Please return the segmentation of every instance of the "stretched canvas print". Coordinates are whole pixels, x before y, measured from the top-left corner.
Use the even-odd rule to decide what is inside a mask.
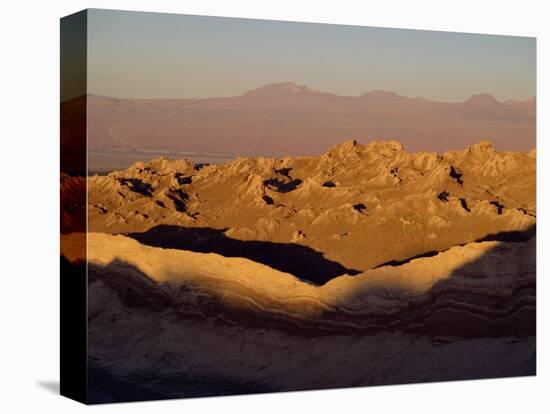
[[[536,240],[536,43],[535,38],[89,9],[61,19],[61,393],[85,403],[95,403],[304,390],[535,375],[536,371]]]

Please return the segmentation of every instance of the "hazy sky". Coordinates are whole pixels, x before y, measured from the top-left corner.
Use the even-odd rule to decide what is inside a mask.
[[[490,93],[499,100],[528,98],[536,95],[536,43],[534,38],[485,35],[303,23],[100,10],[91,9],[88,15],[88,92],[122,98],[198,98],[216,96],[233,96],[267,84],[288,81],[304,84],[314,89],[345,95],[355,96],[374,89],[388,90],[410,97],[421,96],[439,101],[462,101],[475,93]]]

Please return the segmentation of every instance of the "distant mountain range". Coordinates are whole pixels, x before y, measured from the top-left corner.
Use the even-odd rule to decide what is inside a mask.
[[[253,156],[317,155],[336,143],[352,138],[365,142],[375,139],[398,139],[409,151],[424,150],[442,151],[464,147],[484,139],[492,141],[498,150],[530,150],[536,146],[536,100],[499,102],[489,94],[474,95],[462,103],[441,103],[422,98],[409,98],[390,92],[376,90],[357,96],[344,96],[318,91],[290,82],[264,86],[234,97],[217,97],[202,99],[118,99],[88,94],[88,136],[90,149],[113,149],[123,150],[148,149]],[[70,114],[83,98],[62,103],[62,110]]]

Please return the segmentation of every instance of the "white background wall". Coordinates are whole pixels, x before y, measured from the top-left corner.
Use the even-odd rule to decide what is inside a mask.
[[[548,185],[548,147],[543,140],[548,139],[550,51],[550,14],[545,1],[466,0],[338,1],[329,2],[289,0],[266,1],[222,0],[145,1],[135,0],[84,1],[78,0],[41,1],[14,0],[3,3],[0,15],[0,129],[0,410],[5,413],[26,412],[75,412],[86,407],[57,395],[52,389],[58,381],[59,345],[58,175],[59,17],[87,7],[169,12],[424,29],[534,36],[538,37],[538,234],[538,377],[364,388],[316,392],[302,392],[264,395],[109,405],[93,408],[106,412],[129,409],[133,412],[208,412],[307,413],[379,412],[466,413],[529,413],[550,412],[548,313],[550,295],[548,277],[548,253],[543,251],[548,230],[547,212],[540,209],[548,206],[548,192],[542,188],[541,183]]]

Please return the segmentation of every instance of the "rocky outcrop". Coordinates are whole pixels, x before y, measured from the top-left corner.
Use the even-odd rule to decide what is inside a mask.
[[[536,180],[536,152],[498,152],[486,141],[460,151],[408,153],[397,141],[375,141],[365,145],[349,140],[318,157],[240,158],[226,164],[200,165],[165,158],[134,164],[129,169],[87,179],[62,176],[62,252],[66,266],[81,265],[87,253],[88,279],[88,342],[91,400],[105,402],[105,379],[131,395],[153,395],[157,398],[465,379],[534,374],[536,369],[536,274],[535,270]],[[88,232],[74,224],[85,218],[86,206],[81,195],[88,185]],[[298,98],[308,91],[291,92]]]
[[[90,283],[106,284],[118,294],[125,303],[144,303],[153,309],[167,309],[185,317],[215,317],[252,326],[275,326],[293,331],[359,332],[406,331],[453,338],[520,335],[534,335],[535,329],[535,240],[512,243],[494,241],[467,244],[430,257],[415,259],[400,265],[387,265],[352,276],[342,275],[319,287],[302,281],[295,276],[246,259],[145,246],[127,237],[91,233],[87,235]],[[65,240],[66,251],[62,253],[72,264],[82,260],[81,249],[70,250],[71,240]],[[102,309],[90,309],[93,314]]]
[[[496,151],[489,142],[481,142],[462,151],[448,151],[442,155],[429,152],[409,153],[397,141],[373,141],[365,145],[351,140],[334,147],[320,157],[240,158],[226,164],[196,166],[189,162],[164,158],[135,164],[125,171],[116,171],[104,176],[89,177],[89,229],[96,232],[119,233],[144,232],[161,225],[209,228],[228,231],[241,240],[257,240],[300,244],[320,252],[348,268],[366,270],[392,260],[401,260],[431,251],[440,251],[502,232],[523,231],[534,225],[536,220],[535,188],[536,184],[535,159],[531,153]],[[305,238],[294,237],[298,230],[309,236]]]
[[[88,338],[90,399],[96,402],[110,402],[113,388],[129,396],[150,394],[158,398],[295,390],[530,375],[536,372],[535,305],[535,240],[473,243],[400,264],[383,266],[354,276],[342,275],[321,286],[305,283],[292,275],[246,259],[178,250],[148,247],[126,237],[91,233],[88,237]],[[72,266],[83,260],[83,234],[62,235],[63,255]]]

